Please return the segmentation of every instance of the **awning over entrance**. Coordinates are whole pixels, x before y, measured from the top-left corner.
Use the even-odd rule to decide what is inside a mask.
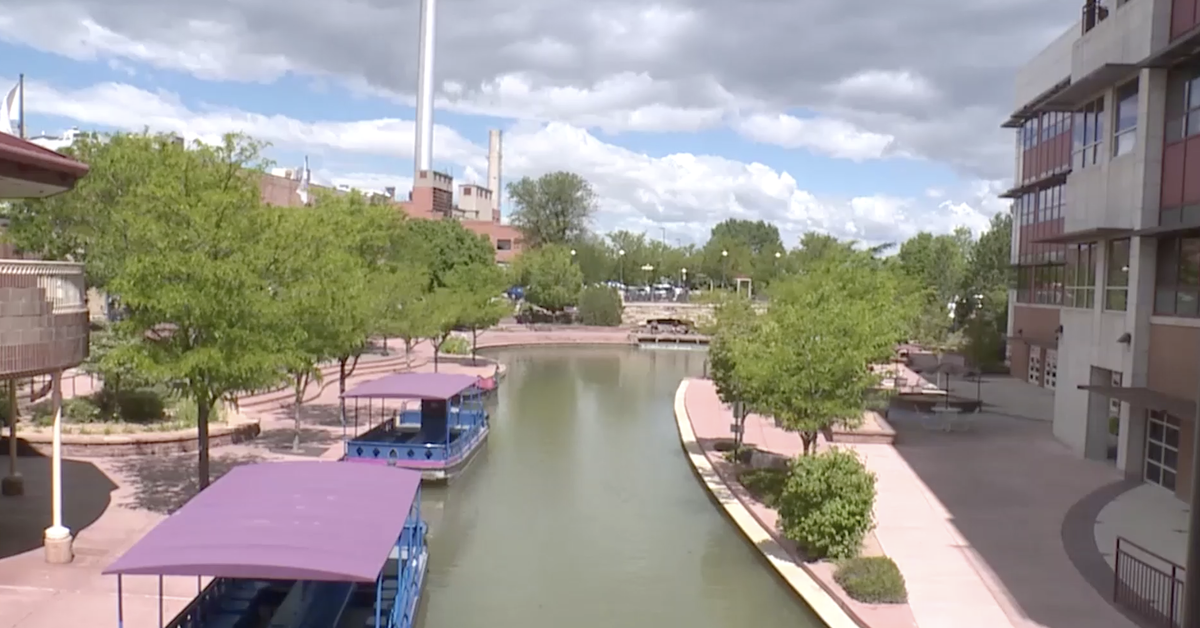
[[[88,172],[88,165],[14,136],[0,133],[0,199],[41,198],[64,192],[73,188],[77,180]]]
[[[1195,416],[1196,408],[1195,402],[1165,394],[1145,387],[1131,387],[1096,385],[1080,385],[1077,389],[1098,394],[1149,409],[1160,410],[1181,419],[1191,420]]]

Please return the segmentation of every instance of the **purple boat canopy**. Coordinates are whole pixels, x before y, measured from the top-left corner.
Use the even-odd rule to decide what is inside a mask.
[[[395,373],[356,386],[343,394],[342,398],[406,399],[429,400],[448,400],[479,384],[480,377],[462,374],[418,373]]]
[[[205,576],[230,578],[367,582],[375,581],[402,531],[421,482],[419,471],[382,466],[303,461],[262,463],[236,467],[150,531],[105,570],[105,574]]]

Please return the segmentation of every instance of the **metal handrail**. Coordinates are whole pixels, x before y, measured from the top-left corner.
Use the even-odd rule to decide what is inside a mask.
[[[1154,552],[1128,539],[1117,536],[1114,557],[1113,601],[1141,615],[1156,625],[1165,628],[1182,628],[1181,606],[1186,569]],[[1162,563],[1165,567],[1158,567],[1122,547],[1129,547],[1149,559]]]

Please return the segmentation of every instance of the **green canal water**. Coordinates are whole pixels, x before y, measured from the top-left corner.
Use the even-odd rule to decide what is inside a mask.
[[[822,625],[774,575],[767,564],[714,505],[684,459],[673,418],[673,397],[681,379],[702,374],[705,353],[694,350],[544,347],[491,352],[510,368],[493,409],[489,443],[466,474],[446,488],[425,490],[424,513],[430,524],[430,564],[420,626],[424,628],[666,628],[816,627]]]

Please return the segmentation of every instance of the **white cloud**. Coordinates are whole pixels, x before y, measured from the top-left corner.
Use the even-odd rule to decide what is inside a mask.
[[[892,150],[895,140],[892,136],[869,132],[841,120],[826,118],[803,118],[782,114],[772,116],[759,114],[739,120],[735,126],[745,136],[761,143],[774,144],[788,148],[804,148],[830,156],[858,161],[885,157]]]
[[[759,163],[745,163],[717,156],[682,153],[653,157],[604,142],[581,127],[556,122],[547,124],[517,123],[505,131],[505,177],[535,176],[568,166],[592,182],[601,200],[596,227],[602,230],[627,229],[658,235],[666,227],[668,239],[702,240],[713,224],[730,217],[766,220],[777,224],[790,243],[809,229],[873,243],[904,240],[921,229],[944,233],[961,224],[977,229],[995,212],[1000,183],[981,183],[956,197],[905,199],[869,194],[851,198],[820,198],[800,188],[793,176]],[[411,157],[413,141],[410,120],[306,121],[229,109],[189,110],[173,93],[145,91],[128,85],[107,83],[71,92],[36,82],[29,84],[31,111],[71,118],[86,126],[100,125],[127,130],[151,129],[175,132],[208,141],[228,132],[243,132],[260,139],[317,155],[313,162],[317,180],[346,184],[375,191],[393,185],[402,197],[412,183],[407,173],[336,172],[323,166],[322,152],[333,162],[351,154]],[[439,127],[435,134],[436,154],[478,180],[486,170],[486,145],[473,142],[450,129]]]

